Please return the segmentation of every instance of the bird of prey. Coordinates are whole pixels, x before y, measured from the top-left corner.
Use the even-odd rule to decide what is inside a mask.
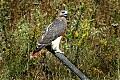
[[[56,52],[64,53],[59,49],[59,47],[60,41],[65,30],[67,25],[67,20],[66,19],[68,15],[68,11],[66,10],[61,10],[58,14],[58,15],[52,23],[46,28],[45,29],[43,33],[40,37],[37,42],[37,46],[34,50],[30,55],[32,56],[30,57],[36,57],[36,56],[41,49],[47,46],[51,46],[52,49]]]

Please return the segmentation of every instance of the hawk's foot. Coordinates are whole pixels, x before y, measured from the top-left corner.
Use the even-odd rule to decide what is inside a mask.
[[[60,51],[53,51],[56,53],[60,53],[64,54],[64,52]]]

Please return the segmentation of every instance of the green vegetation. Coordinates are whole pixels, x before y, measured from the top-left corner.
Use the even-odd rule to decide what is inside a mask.
[[[0,80],[56,80],[79,80],[79,78],[65,66],[49,52],[45,53],[41,53],[38,58],[34,59],[29,59],[29,53],[35,48],[37,40],[46,26],[54,19],[58,11],[62,9],[66,9],[69,11],[68,24],[67,29],[65,35],[62,40],[60,46],[66,57],[87,76],[92,80],[120,80],[120,58],[119,60],[120,54],[120,25],[119,27],[120,21],[120,1],[116,0],[1,0],[0,5],[1,5],[0,10]]]

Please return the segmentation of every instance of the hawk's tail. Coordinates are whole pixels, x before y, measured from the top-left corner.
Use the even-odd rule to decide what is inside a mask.
[[[38,48],[36,47],[33,52],[34,55],[35,53],[40,51],[42,48]]]
[[[45,46],[41,45],[38,45],[30,55],[32,57],[36,57],[39,53],[39,51]]]

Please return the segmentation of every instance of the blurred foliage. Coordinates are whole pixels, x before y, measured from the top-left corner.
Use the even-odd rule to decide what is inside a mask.
[[[69,11],[68,24],[65,35],[62,40],[60,45],[61,49],[65,52],[65,56],[77,67],[87,76],[92,80],[119,80],[120,78],[120,41],[120,25],[119,27],[120,21],[120,0],[1,0],[0,5],[0,61],[0,80],[28,80],[34,79],[35,80],[79,80],[79,78],[58,60],[51,53],[47,52],[48,54],[41,53],[38,58],[34,59],[29,59],[29,53],[35,48],[37,40],[43,31],[46,26],[50,24],[51,21],[55,18],[58,11],[63,9],[67,9]]]

